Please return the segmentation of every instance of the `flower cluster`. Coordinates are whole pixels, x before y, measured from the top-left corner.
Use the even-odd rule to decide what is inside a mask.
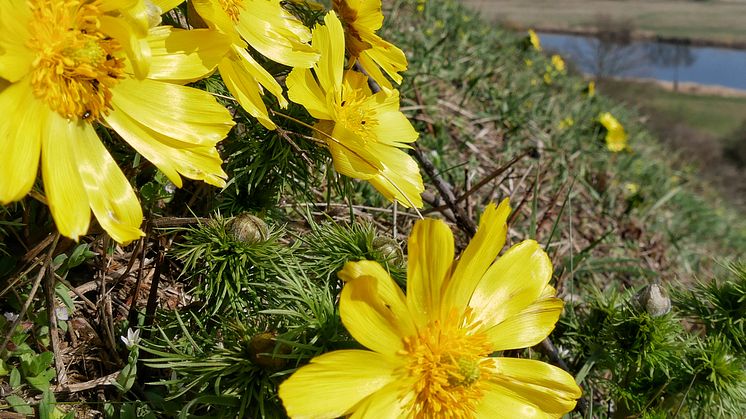
[[[142,210],[130,182],[100,138],[101,133],[128,144],[163,173],[176,186],[182,187],[182,176],[223,188],[227,179],[217,147],[235,124],[231,115],[210,93],[186,85],[217,72],[234,99],[267,130],[277,128],[262,98],[265,93],[274,97],[282,109],[288,105],[282,85],[264,68],[269,61],[293,68],[287,79],[287,97],[304,106],[318,122],[314,127],[316,137],[328,147],[338,173],[368,181],[387,198],[410,207],[422,207],[423,183],[416,163],[404,150],[418,135],[399,108],[399,94],[389,82],[400,83],[408,63],[402,51],[375,35],[383,20],[380,1],[336,0],[324,20],[310,30],[278,0],[191,0],[190,5],[197,14],[188,30],[162,25],[161,14],[181,5],[181,0],[7,0],[0,3],[0,108],[7,114],[0,123],[0,151],[5,159],[0,168],[0,205],[23,199],[34,187],[40,164],[44,193],[33,195],[47,203],[60,233],[75,240],[88,232],[91,211],[103,229],[118,242],[126,243],[141,237]],[[369,78],[382,89],[374,94],[368,86]]]
[[[424,185],[416,162],[406,151],[419,136],[400,108],[400,94],[396,89],[408,64],[404,52],[375,33],[382,27],[381,0],[331,0],[331,11],[309,0],[189,0],[188,9],[182,0],[1,0],[0,11],[0,107],[6,115],[0,122],[0,206],[31,195],[47,204],[59,233],[75,240],[88,233],[92,214],[106,233],[120,244],[141,238],[143,211],[129,178],[108,148],[117,143],[129,145],[179,188],[186,178],[224,188],[228,179],[218,147],[235,125],[232,113],[209,92],[189,85],[217,73],[232,99],[265,130],[278,130],[280,117],[312,128],[313,138],[327,149],[337,173],[367,181],[387,199],[408,207],[421,207]],[[458,260],[454,258],[454,238],[443,221],[420,220],[409,238],[407,293],[399,288],[380,264],[370,261],[349,262],[338,275],[345,283],[340,300],[341,319],[352,336],[367,349],[336,351],[318,356],[283,383],[278,393],[291,417],[334,417],[351,414],[362,417],[496,417],[559,416],[573,409],[581,391],[567,372],[536,360],[493,356],[498,352],[529,347],[548,337],[564,307],[551,284],[552,268],[548,256],[534,240],[520,242],[495,260],[505,242],[510,207],[507,201],[487,207],[475,237]],[[292,102],[302,106],[315,122],[311,125],[282,112]],[[564,60],[554,55],[546,73],[547,83],[565,73]],[[317,11],[309,27],[287,6],[292,3]],[[121,338],[131,351],[130,365],[136,365],[139,330]],[[185,17],[181,27],[164,25],[162,15],[177,8],[172,16]],[[287,68],[278,79],[267,69],[272,65]],[[539,38],[531,31],[529,44],[540,52]],[[43,191],[35,189],[40,166]],[[418,1],[417,11],[424,12],[426,1]]]

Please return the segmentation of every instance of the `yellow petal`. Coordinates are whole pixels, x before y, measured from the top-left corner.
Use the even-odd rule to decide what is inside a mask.
[[[331,154],[333,159],[335,170],[339,173],[351,177],[365,180],[379,174],[383,167],[378,156],[372,152],[371,147],[367,146],[365,141],[348,129],[342,124],[334,124],[333,130],[330,137],[323,137],[327,142]]]
[[[446,291],[445,301],[447,302],[446,312],[452,307],[462,308],[467,305],[478,283],[505,243],[507,231],[507,218],[511,210],[508,199],[504,199],[497,208],[494,204],[488,205],[481,217],[479,228],[456,264],[454,273]]]
[[[76,150],[78,171],[84,188],[85,188],[90,206],[100,225],[115,241],[125,244],[145,235],[139,228],[143,217],[141,208],[137,198],[126,178],[101,142],[91,125],[86,125],[74,146]]]
[[[317,25],[312,32],[313,38],[312,44],[314,48],[318,49],[321,55],[314,69],[322,90],[334,92],[335,95],[341,95],[341,90],[344,65],[344,34],[341,23],[334,12],[330,12],[324,17],[325,25]],[[339,97],[334,97],[333,100],[339,99]]]
[[[159,26],[150,30],[147,40],[152,54],[148,78],[184,84],[199,80],[207,76],[214,71],[220,61],[226,54],[230,46],[230,40],[224,35],[213,30],[202,29],[184,30],[163,26]]]
[[[152,80],[124,79],[113,88],[112,106],[124,112],[139,123],[162,135],[173,139],[174,143],[184,146],[213,146],[225,137],[234,124],[230,113],[223,107],[217,103],[213,96],[206,92],[188,87]]]
[[[133,70],[136,77],[140,79],[147,77],[149,69],[151,54],[150,47],[145,36],[139,36],[131,25],[130,25],[123,19],[105,15],[100,17],[102,32],[113,38],[119,42],[128,58],[128,63]]]
[[[183,0],[150,0],[153,4],[159,7],[163,13],[165,13],[176,7],[185,1]]]
[[[536,345],[548,336],[554,328],[563,308],[563,301],[557,298],[545,298],[533,303],[524,309],[491,328],[484,330],[492,346],[492,351],[500,351],[530,347]]]
[[[379,92],[366,101],[367,107],[376,114],[374,117],[378,122],[375,128],[375,134],[381,143],[393,145],[401,147],[403,143],[410,143],[415,141],[419,135],[410,122],[403,113],[399,111],[399,92],[395,90]]]
[[[0,4],[0,25],[4,34],[0,38],[0,77],[12,82],[16,82],[28,74],[35,56],[27,45],[30,35],[28,31],[28,24],[31,18],[31,14],[26,0],[2,0]]]
[[[259,121],[267,129],[274,130],[276,126],[269,116],[267,109],[261,96],[260,87],[256,80],[248,73],[242,60],[234,54],[231,54],[219,64],[219,70],[222,78],[227,88],[243,108],[247,112]]]
[[[489,328],[500,323],[522,311],[539,298],[551,278],[552,272],[551,262],[538,243],[532,240],[527,240],[512,247],[491,266],[478,283],[468,304],[476,310],[476,321],[481,321],[484,328]]]
[[[402,338],[413,335],[416,330],[407,308],[403,292],[394,282],[385,270],[377,262],[369,261],[347,262],[342,270],[337,274],[345,282],[340,299],[340,316],[344,325],[353,337],[360,343],[370,349],[383,354],[393,354],[402,348]]]
[[[241,14],[235,28],[252,47],[265,56],[276,62],[292,67],[310,68],[319,58],[319,54],[316,49],[306,43],[311,39],[310,31],[293,15],[281,6],[280,0],[244,0],[244,10]]]
[[[274,77],[249,54],[246,49],[233,47],[234,49],[243,60],[242,63],[246,70],[245,71],[253,77],[255,81],[277,98],[279,105],[283,108],[287,107],[288,103],[283,95],[282,88]]]
[[[374,96],[368,83],[368,78],[365,74],[355,70],[350,69],[343,72],[343,92],[350,94],[350,93],[355,94],[360,92],[354,92],[357,91],[362,90],[365,97]],[[369,98],[371,105],[375,104],[375,99]],[[398,110],[398,103],[397,101],[395,110]],[[386,97],[383,95],[382,100]]]
[[[176,186],[181,187],[182,183],[180,175],[205,182],[220,187],[224,187],[227,176],[221,167],[222,161],[215,147],[191,146],[187,147],[170,137],[165,136],[142,125],[118,108],[114,107],[113,111],[105,117],[105,121],[127,142],[148,160],[157,166]]]
[[[450,270],[454,255],[454,240],[450,229],[442,220],[426,219],[417,221],[409,237],[408,244],[407,287],[407,303],[419,326],[426,324],[429,320],[434,319],[438,316],[442,294],[442,287]]]
[[[556,415],[551,415],[543,411],[530,401],[523,398],[497,385],[491,383],[487,383],[482,387],[484,391],[481,402],[477,407],[474,416],[476,418],[510,418],[533,419],[543,419],[556,418]]]
[[[406,417],[406,405],[402,399],[402,388],[404,385],[398,381],[394,381],[372,394],[361,402],[359,405],[354,408],[354,412],[349,419],[396,419]],[[411,386],[416,385],[413,382]]]
[[[0,121],[0,156],[4,156],[4,160],[0,167],[0,204],[4,205],[10,202],[19,200],[25,196],[34,184],[37,174],[42,138],[45,133],[43,129],[51,112],[42,102],[35,99],[27,78],[17,83],[14,83],[0,90],[0,109],[6,110],[6,115]]]
[[[391,359],[373,352],[360,350],[341,350],[327,353],[313,359],[310,364],[301,368],[279,386],[278,392],[288,415],[292,418],[335,418],[345,415],[360,401],[384,387],[395,379],[393,373],[396,366]]]
[[[352,22],[348,22],[348,24],[352,24],[357,27],[365,28],[371,31],[375,31],[381,28],[384,17],[381,11],[382,5],[380,0],[335,0],[334,2],[335,10],[340,11],[340,3],[342,3],[356,12],[356,19]]]
[[[147,34],[149,28],[150,18],[150,11],[147,4],[148,0],[102,0],[98,5],[100,10],[105,13],[123,21],[124,24],[129,27],[133,34],[140,38],[144,38]]]
[[[368,180],[376,189],[388,199],[392,201],[396,200],[405,207],[414,207],[421,208],[423,204],[421,194],[425,190],[418,166],[414,159],[405,152],[397,148],[384,145],[378,145],[373,148],[372,154],[385,165],[380,172]]]
[[[377,66],[381,68],[393,81],[400,85],[402,77],[399,73],[407,70],[408,65],[406,57],[403,51],[394,45],[382,39],[375,34],[371,34],[370,37],[366,36],[362,38],[371,44],[372,48],[363,51],[360,56],[361,60],[361,65],[363,65],[367,72],[371,67],[375,68]],[[373,79],[378,82],[378,78],[386,79],[379,76]],[[376,65],[372,66],[368,62],[372,62]]]
[[[490,380],[494,386],[491,390],[511,395],[519,400],[529,401],[541,411],[555,417],[559,417],[575,408],[576,401],[582,394],[581,390],[571,375],[562,369],[543,362],[529,359],[507,358],[493,358],[493,375]]]
[[[61,234],[77,241],[79,237],[87,232],[90,220],[90,211],[86,191],[81,180],[78,170],[78,160],[76,143],[86,134],[85,130],[89,127],[86,123],[68,120],[51,111],[42,136],[42,174],[47,201],[58,230]]]
[[[286,84],[288,88],[288,98],[294,102],[300,104],[306,108],[310,115],[317,119],[324,120],[333,120],[332,111],[329,110],[324,92],[322,91],[310,70],[306,69],[294,68],[286,78]]]

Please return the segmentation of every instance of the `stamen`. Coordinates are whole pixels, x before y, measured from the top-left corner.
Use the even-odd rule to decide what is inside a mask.
[[[477,404],[483,395],[482,384],[490,374],[483,364],[490,351],[486,336],[475,331],[473,326],[464,327],[464,319],[470,317],[469,313],[460,316],[453,310],[445,320],[436,320],[430,323],[417,334],[403,339],[404,347],[398,354],[409,360],[402,374],[415,382],[415,395],[410,408],[410,415],[419,418],[446,417],[444,418],[464,418],[473,416]]]
[[[238,22],[241,12],[243,8],[243,0],[218,0],[221,7],[226,13],[229,17],[234,23]]]
[[[85,3],[80,0],[39,0],[29,3],[33,15],[29,28],[31,36],[27,46],[36,53],[31,74],[31,83],[34,94],[46,103],[52,109],[68,119],[94,120],[107,113],[111,108],[111,89],[120,79],[124,78],[124,60],[116,57],[121,48],[119,43],[100,32],[100,1]]]

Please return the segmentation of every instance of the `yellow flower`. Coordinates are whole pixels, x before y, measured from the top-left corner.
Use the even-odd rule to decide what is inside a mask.
[[[417,2],[416,9],[418,13],[422,13],[425,11],[427,0],[417,0]]]
[[[574,124],[574,119],[570,117],[565,117],[567,118],[562,119],[558,125],[559,129],[562,130],[573,126]]]
[[[274,78],[247,50],[248,45],[273,61],[292,67],[310,68],[318,59],[318,53],[308,43],[311,37],[310,32],[296,17],[282,7],[280,0],[192,0],[192,5],[208,26],[228,35],[231,40],[231,47],[219,64],[218,69],[227,88],[244,109],[268,129],[275,129],[275,125],[269,117],[267,109],[261,96],[264,89],[276,97],[281,107],[286,107],[288,103],[283,96],[281,86]]]
[[[595,96],[595,89],[596,91],[595,80],[594,82],[593,80],[589,82],[586,90],[587,92],[588,97],[590,98]]]
[[[288,96],[291,100],[304,106],[313,117],[320,120],[315,127],[321,134],[317,137],[326,142],[333,158],[335,167],[338,172],[347,176],[368,181],[389,200],[396,200],[406,206],[422,207],[421,194],[424,188],[417,164],[407,153],[401,150],[417,139],[418,134],[407,119],[399,110],[399,91],[385,89],[373,95],[367,83],[367,77],[359,72],[344,69],[344,35],[341,23],[333,11],[325,16],[325,25],[317,25],[313,32],[312,45],[322,53],[313,70],[296,68],[287,76]]]
[[[558,72],[563,73],[565,72],[566,66],[564,61],[560,55],[554,54],[551,58],[551,62],[553,66]]]
[[[234,124],[229,113],[207,93],[179,85],[203,77],[212,72],[228,45],[225,37],[210,31],[185,31],[162,26],[149,29],[147,7],[131,9],[132,0],[33,0],[5,0],[0,3],[0,77],[8,82],[0,91],[0,108],[6,113],[0,122],[0,155],[4,160],[0,167],[0,205],[22,199],[33,186],[41,156],[41,171],[48,204],[60,234],[76,239],[88,231],[91,209],[103,228],[118,242],[128,242],[141,236],[142,211],[129,182],[99,139],[96,128],[100,124],[109,127],[164,173],[176,186],[181,186],[181,175],[222,187],[226,176],[220,166],[222,161],[215,147]],[[147,78],[137,77],[138,69],[146,71]],[[141,24],[145,26],[143,38],[137,33]],[[134,15],[143,20],[135,25]]]
[[[633,182],[625,182],[624,187],[624,193],[626,197],[631,197],[638,194],[640,188],[638,184]]]
[[[627,147],[627,135],[623,127],[615,117],[608,112],[605,112],[599,116],[599,122],[605,127],[607,131],[605,138],[608,151],[619,152],[625,150]]]
[[[553,272],[549,258],[535,241],[527,240],[512,247],[495,262],[496,256],[504,244],[507,231],[506,220],[511,208],[506,200],[497,207],[491,203],[484,213],[477,233],[460,258],[454,261],[454,238],[444,222],[430,219],[417,222],[409,238],[408,276],[406,296],[381,265],[372,261],[348,262],[338,275],[345,283],[340,300],[340,316],[345,327],[358,342],[371,350],[340,350],[323,354],[298,370],[279,387],[279,395],[290,417],[332,418],[347,415],[363,418],[500,418],[559,417],[573,409],[581,393],[572,376],[559,368],[534,360],[490,356],[493,352],[529,347],[542,341],[553,329],[564,305],[548,282]]]
[[[540,43],[540,39],[539,37],[533,29],[529,29],[528,31],[529,41],[530,43],[536,51],[542,51],[542,48]]]
[[[550,85],[552,84],[552,78],[550,73],[549,72],[545,72],[544,76],[543,74],[543,79],[545,84]]]
[[[407,60],[403,51],[378,36],[375,32],[381,28],[384,19],[381,9],[381,0],[333,0],[333,8],[340,16],[345,25],[345,43],[350,56],[350,65],[356,60],[365,72],[380,86],[391,89],[392,85],[384,75],[383,71],[397,84],[401,83],[403,77],[397,73],[407,70]]]

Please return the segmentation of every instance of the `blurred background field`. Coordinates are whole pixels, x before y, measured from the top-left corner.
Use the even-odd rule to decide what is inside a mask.
[[[744,11],[746,0],[712,0],[708,1],[684,0],[556,0],[538,0],[529,2],[520,0],[462,0],[463,3],[478,10],[484,18],[509,26],[519,25],[525,27],[568,29],[605,29],[598,26],[599,16],[612,16],[618,20],[633,22],[637,29],[661,36],[714,41],[726,44],[746,42],[746,15]]]

